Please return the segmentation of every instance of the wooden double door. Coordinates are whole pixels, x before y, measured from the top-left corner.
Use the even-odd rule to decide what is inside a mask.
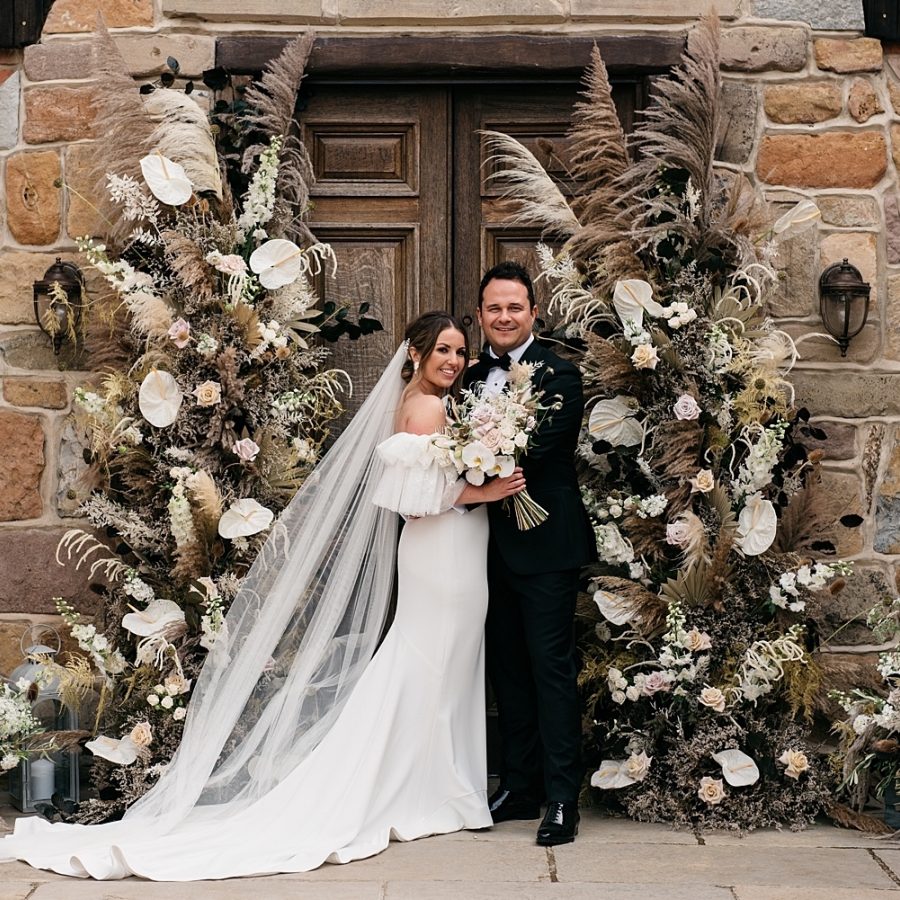
[[[300,126],[316,175],[310,226],[319,239],[333,245],[338,261],[337,275],[324,277],[320,287],[325,297],[354,308],[366,301],[386,330],[357,342],[341,341],[336,349],[336,364],[350,372],[354,382],[354,406],[365,396],[401,339],[407,322],[430,308],[452,311],[468,325],[473,344],[480,341],[475,314],[480,277],[487,268],[504,259],[517,259],[535,272],[534,247],[540,236],[534,228],[505,225],[510,202],[501,200],[489,177],[495,169],[479,132],[490,129],[511,134],[528,147],[565,186],[570,184],[566,167],[568,144],[566,134],[578,93],[576,82],[559,84],[473,85],[387,85],[311,84],[301,96]],[[613,92],[626,130],[646,88],[640,78],[615,83]]]

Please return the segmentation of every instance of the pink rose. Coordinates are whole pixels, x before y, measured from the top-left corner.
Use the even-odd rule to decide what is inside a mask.
[[[167,335],[179,349],[184,348],[190,341],[191,325],[182,318],[178,318],[171,326],[168,330]]]
[[[505,439],[500,428],[494,427],[479,435],[482,442],[491,452],[498,452]]]
[[[644,681],[642,691],[645,696],[651,696],[658,692],[665,692],[671,690],[671,676],[661,671],[654,671],[649,674]]]
[[[671,545],[681,547],[687,545],[690,535],[690,527],[683,521],[677,520],[668,524],[666,528],[666,542]]]
[[[701,413],[701,409],[692,395],[688,394],[682,394],[673,406],[673,411],[677,419],[682,421],[687,420],[691,421],[697,419]]]
[[[251,438],[245,438],[235,442],[232,446],[232,452],[236,454],[242,461],[252,462],[256,457],[261,449]]]

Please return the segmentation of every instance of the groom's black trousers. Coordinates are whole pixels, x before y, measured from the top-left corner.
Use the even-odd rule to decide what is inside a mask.
[[[487,668],[498,706],[503,766],[501,782],[504,789],[554,801],[577,802],[582,773],[580,758],[581,727],[577,681],[578,668],[574,640],[574,613],[580,574],[579,569],[519,576],[508,568],[498,552],[488,553],[489,604],[486,625]]]

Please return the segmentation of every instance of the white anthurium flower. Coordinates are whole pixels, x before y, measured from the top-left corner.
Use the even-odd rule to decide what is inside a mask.
[[[642,326],[644,312],[655,319],[664,316],[665,312],[662,306],[652,298],[652,287],[648,282],[638,279],[627,279],[616,282],[613,295],[613,304],[620,319],[623,323],[627,320],[633,321],[638,328]]]
[[[762,497],[760,493],[756,493],[747,498],[745,505],[739,515],[737,534],[737,544],[744,554],[748,556],[760,555],[770,547],[774,540],[778,524],[776,511],[772,503]]]
[[[589,433],[596,439],[602,439],[615,446],[635,446],[643,440],[643,428],[635,419],[636,411],[626,402],[628,398],[622,394],[612,399],[602,400],[595,404],[590,413],[588,424]]]
[[[635,779],[629,776],[626,771],[627,760],[603,760],[598,770],[591,775],[591,785],[604,790],[623,788],[635,783]]]
[[[815,203],[808,199],[803,199],[777,219],[772,228],[773,233],[784,237],[791,237],[803,232],[821,218],[821,212]]]
[[[268,528],[274,518],[274,513],[251,498],[245,498],[234,502],[222,516],[218,524],[218,534],[222,537],[228,539],[250,536]]]
[[[599,590],[594,593],[593,598],[603,616],[610,622],[617,625],[624,625],[633,619],[635,615],[634,606],[624,598],[620,596],[604,590]]]
[[[172,206],[178,206],[187,202],[193,194],[193,187],[182,166],[167,158],[157,151],[142,158],[140,164],[144,179],[149,189],[160,202]]]
[[[760,772],[754,760],[748,755],[737,749],[726,749],[712,754],[712,758],[721,765],[724,779],[730,785],[736,787],[752,785],[759,780]]]
[[[174,377],[168,372],[153,369],[144,377],[139,390],[138,402],[141,415],[153,426],[163,428],[173,424],[177,417],[183,401],[183,395]]]
[[[261,285],[270,291],[293,283],[301,274],[305,267],[302,249],[293,242],[285,239],[272,239],[264,242],[251,255],[249,261],[250,268],[258,277]]]
[[[184,611],[174,601],[163,598],[156,598],[150,602],[144,610],[135,610],[123,616],[122,627],[134,634],[144,638],[160,634],[171,625],[183,623],[185,619]]]
[[[139,749],[129,735],[118,740],[101,734],[96,739],[87,742],[85,746],[95,755],[117,764],[124,765],[132,764],[138,757]]]

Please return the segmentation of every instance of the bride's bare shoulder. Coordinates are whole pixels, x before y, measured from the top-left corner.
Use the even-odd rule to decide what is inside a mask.
[[[438,396],[416,392],[403,399],[396,418],[397,430],[421,434],[433,433],[443,427],[446,422],[446,415],[443,400]]]

